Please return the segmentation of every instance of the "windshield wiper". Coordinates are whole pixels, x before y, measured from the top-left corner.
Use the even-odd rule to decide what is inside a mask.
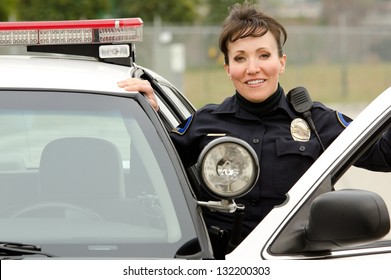
[[[43,252],[42,252],[40,247],[36,245],[20,243],[12,242],[4,242],[0,241],[0,257],[3,256],[12,256],[33,255],[42,255],[48,257],[54,257],[56,256]]]

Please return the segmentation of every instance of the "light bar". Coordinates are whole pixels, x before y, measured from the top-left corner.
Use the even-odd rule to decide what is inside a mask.
[[[125,43],[138,42],[142,41],[142,31],[143,21],[139,18],[129,18],[125,19],[113,19],[91,20],[48,21],[24,22],[0,22],[0,45],[4,46],[19,45],[32,45],[85,44],[114,43]]]

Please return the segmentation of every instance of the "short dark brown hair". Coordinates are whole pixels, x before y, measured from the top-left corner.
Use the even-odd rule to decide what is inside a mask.
[[[256,37],[260,37],[264,35],[269,31],[272,33],[277,43],[279,56],[282,57],[283,53],[282,48],[286,41],[287,37],[287,33],[284,27],[276,20],[257,9],[254,4],[251,4],[246,1],[242,4],[237,3],[229,8],[229,13],[223,23],[219,43],[219,47],[224,56],[225,63],[228,64],[228,42],[234,42],[239,39],[251,36]]]

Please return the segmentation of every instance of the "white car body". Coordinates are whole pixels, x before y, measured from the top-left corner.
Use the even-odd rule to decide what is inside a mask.
[[[20,56],[0,56],[0,63],[8,66],[0,68],[0,76],[5,77],[1,82],[1,87],[11,87],[45,89],[68,89],[79,90],[98,91],[115,92],[119,93],[126,91],[118,87],[117,82],[127,79],[130,75],[130,68],[128,67],[102,63],[93,60],[89,63],[85,63],[85,58],[79,60],[76,58],[68,58],[66,59],[62,56]],[[67,79],[62,79],[58,76],[62,74],[66,75]]]

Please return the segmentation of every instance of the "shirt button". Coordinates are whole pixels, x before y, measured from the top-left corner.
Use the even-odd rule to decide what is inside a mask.
[[[304,152],[306,148],[304,147],[306,146],[300,146],[299,150],[303,152]]]
[[[254,144],[258,144],[259,143],[259,139],[258,138],[254,138],[253,141]]]

